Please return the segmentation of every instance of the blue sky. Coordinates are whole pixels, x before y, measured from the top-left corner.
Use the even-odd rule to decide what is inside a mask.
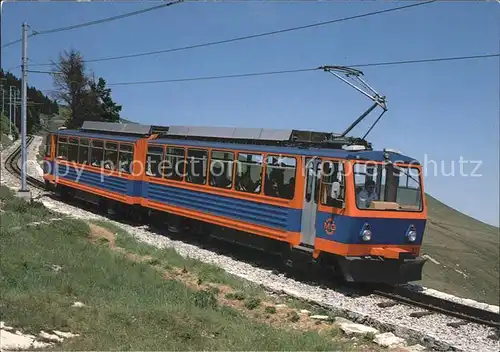
[[[427,165],[426,192],[472,217],[499,226],[499,60],[497,56],[489,59],[364,68],[365,79],[387,98],[389,110],[368,138],[378,150],[385,147],[398,149]],[[344,65],[450,56],[500,53],[500,4],[496,2],[441,2],[382,15],[262,38],[166,54],[130,59],[88,64],[89,69],[109,83],[218,75],[335,65]],[[234,79],[112,87],[114,100],[123,105],[123,117],[147,124],[175,124],[306,129],[340,132],[370,105],[369,101],[331,75],[320,71],[284,75]],[[409,2],[363,1],[341,2],[326,1],[317,3],[285,2],[184,3],[117,21],[80,29],[29,38],[30,63],[45,63],[57,58],[59,52],[71,48],[77,49],[88,59],[177,47],[318,22],[401,5]],[[152,6],[159,3],[8,3],[3,5],[3,44],[20,38],[22,21],[27,21],[34,30],[42,30],[84,22]],[[7,69],[20,65],[20,44],[2,50],[2,66]],[[460,157],[464,160],[482,162],[475,177],[460,175]],[[32,73],[28,83],[40,89],[53,89],[50,76]],[[351,133],[362,134],[373,120],[373,116]],[[470,162],[463,165],[463,172],[470,175],[477,166]],[[449,176],[454,163],[454,176]]]

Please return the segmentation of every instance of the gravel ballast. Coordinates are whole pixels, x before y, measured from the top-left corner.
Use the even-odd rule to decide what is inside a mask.
[[[412,312],[422,311],[420,309],[399,304],[390,307],[382,308],[377,305],[388,300],[374,295],[358,297],[351,297],[333,289],[313,286],[288,278],[283,275],[274,273],[270,270],[260,268],[196,246],[169,238],[149,231],[144,227],[136,227],[109,220],[103,217],[73,206],[43,196],[38,199],[49,208],[55,211],[80,219],[99,219],[108,221],[128,232],[138,240],[160,248],[173,248],[181,255],[219,266],[229,273],[257,284],[261,285],[269,291],[280,292],[330,308],[354,321],[372,326],[382,331],[390,331],[400,337],[417,342],[431,349],[442,350],[487,351],[498,351],[500,347],[500,342],[487,337],[494,334],[494,329],[473,323],[452,327],[447,324],[458,320],[441,314],[431,314],[419,318],[410,316]],[[8,173],[4,166],[4,160],[16,147],[16,143],[1,153],[2,157],[2,184],[14,189],[18,189],[19,183],[17,177]],[[29,149],[29,160],[35,162],[39,147],[42,142],[42,137],[36,137]],[[29,173],[40,178],[39,171],[36,167],[29,167]],[[45,192],[32,188],[34,198],[41,196]],[[455,297],[455,299],[466,300]]]

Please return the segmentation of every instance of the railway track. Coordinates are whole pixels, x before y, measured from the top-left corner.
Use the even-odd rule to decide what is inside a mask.
[[[437,313],[459,319],[459,321],[448,323],[448,325],[457,327],[471,322],[498,329],[500,332],[500,314],[456,302],[443,299],[425,294],[416,290],[401,286],[373,285],[353,285],[326,280],[319,275],[310,276],[310,271],[305,275],[285,266],[279,266],[279,270],[296,279],[315,285],[321,285],[342,290],[354,295],[373,294],[390,300],[382,304],[386,307],[399,304],[420,308],[420,312],[415,312],[413,316],[418,317]],[[186,234],[179,234],[174,236],[183,241],[207,247],[216,252],[227,255],[235,256],[236,252],[239,260],[243,260],[261,266],[276,267],[276,260],[263,258],[262,254],[256,250],[241,250],[238,246],[219,241],[214,248],[212,240],[209,244],[197,236],[190,236]],[[5,159],[5,166],[9,172],[20,177],[21,170],[17,163],[21,153],[21,145]],[[27,175],[27,183],[36,188],[44,190],[44,182]],[[64,202],[81,207],[81,205],[74,200]],[[28,136],[27,147],[31,144],[34,136]],[[113,218],[115,219],[130,224],[129,220]],[[164,231],[158,230],[157,233],[164,234]],[[107,214],[98,214],[109,217]],[[497,340],[499,334],[497,331]]]
[[[7,171],[20,177],[21,173],[21,169],[18,164],[19,159],[21,154],[21,144],[5,159],[5,166]],[[37,188],[44,189],[44,182],[41,181],[27,174],[26,179],[26,183]],[[27,149],[32,142],[34,137],[30,135],[31,136],[27,136],[26,145]]]
[[[427,311],[415,312],[417,317],[435,313],[439,313],[453,317],[462,320],[457,322],[449,323],[453,326],[465,325],[467,321],[500,329],[500,314],[493,312],[470,306],[432,296],[404,287],[392,287],[376,288],[372,291],[373,293],[398,302],[421,308]]]

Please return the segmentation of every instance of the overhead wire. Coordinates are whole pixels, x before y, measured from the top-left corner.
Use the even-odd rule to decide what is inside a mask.
[[[118,86],[139,85],[150,84],[183,82],[222,79],[237,78],[274,75],[312,71],[324,69],[321,67],[310,68],[305,68],[286,70],[269,71],[248,73],[234,74],[215,76],[210,76],[192,77],[173,79],[158,80],[125,82],[109,83],[108,86]],[[388,62],[347,65],[346,66],[355,68],[364,67],[399,65],[408,64],[425,63],[449,61],[466,60],[479,59],[495,57],[500,57],[500,53],[495,54],[475,55],[436,58],[413,60],[404,60]]]
[[[265,32],[221,40],[190,45],[181,47],[158,50],[124,55],[91,59],[84,60],[86,63],[107,61],[124,59],[147,56],[173,52],[183,51],[198,48],[212,46],[234,42],[257,38],[295,31],[297,31],[310,28],[323,26],[346,21],[393,12],[409,8],[426,5],[434,2],[437,0],[431,0],[429,1],[416,3],[372,12],[325,21],[288,28]],[[48,63],[43,66],[49,66],[52,65]]]
[[[155,6],[144,9],[138,10],[131,12],[100,19],[73,25],[62,27],[39,31],[32,30],[32,33],[28,36],[31,37],[37,35],[41,35],[59,32],[76,29],[103,23],[117,20],[129,17],[156,10],[183,2],[185,0],[175,0],[170,2]],[[5,48],[14,44],[21,42],[21,39],[19,39],[8,43],[1,46]]]

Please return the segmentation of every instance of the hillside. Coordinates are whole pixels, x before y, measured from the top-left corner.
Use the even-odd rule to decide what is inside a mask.
[[[498,305],[499,301],[499,229],[474,219],[447,206],[431,196],[427,194],[428,220],[422,248],[422,254],[427,254],[437,262],[428,260],[424,267],[422,285],[452,294]]]

